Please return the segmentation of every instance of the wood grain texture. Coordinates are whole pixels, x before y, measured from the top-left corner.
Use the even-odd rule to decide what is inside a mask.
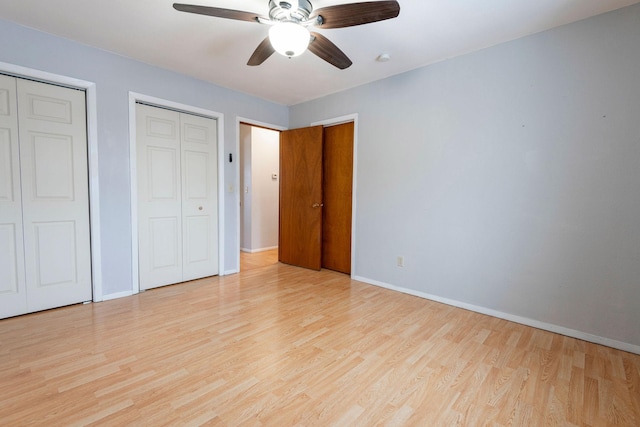
[[[324,203],[322,221],[322,267],[347,274],[351,273],[351,243],[353,168],[353,149],[354,123],[351,122],[324,128],[323,155],[323,199]]]
[[[240,270],[243,271],[262,267],[275,264],[278,262],[278,249],[274,249],[270,250],[253,253],[240,252]]]
[[[330,64],[342,70],[348,68],[352,65],[352,61],[349,58],[343,51],[327,38],[321,34],[316,32],[311,32],[312,39],[308,47],[309,51]]]
[[[322,160],[323,126],[315,126],[284,131],[280,133],[279,242],[279,260],[284,263],[316,270],[321,269],[322,210]]]
[[[0,419],[3,425],[133,425],[362,426],[377,425],[400,426],[640,426],[640,356],[635,355],[350,280],[347,276],[327,270],[311,271],[279,263],[229,276],[209,278],[148,291],[134,296],[95,304],[72,306],[0,321]]]
[[[271,44],[269,37],[266,37],[258,46],[253,53],[247,63],[247,65],[252,66],[256,66],[260,65],[274,53],[275,51]]]
[[[373,1],[342,4],[326,7],[316,10],[312,13],[311,17],[322,16],[323,22],[320,28],[326,29],[333,28],[342,28],[376,22],[397,17],[400,11],[400,7],[397,1],[393,0],[385,1]]]

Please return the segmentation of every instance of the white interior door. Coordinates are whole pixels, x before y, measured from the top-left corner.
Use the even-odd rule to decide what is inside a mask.
[[[17,78],[17,89],[19,129],[25,264],[28,311],[36,311],[90,300],[92,295],[88,186],[87,143],[85,92]]]
[[[156,107],[136,103],[136,142],[138,193],[138,215],[139,277],[140,289],[147,289],[218,274],[217,168],[216,121]]]
[[[218,226],[217,203],[217,160],[216,121],[212,119],[181,113],[180,118],[181,123],[182,185],[183,249],[183,281],[205,277],[218,274]]]
[[[179,113],[173,111],[140,104],[136,104],[136,141],[138,194],[139,264],[140,289],[147,289],[182,281],[182,225],[180,171],[180,134]]]
[[[25,284],[22,212],[20,174],[17,102],[16,96],[17,88],[16,78],[0,75],[0,255],[0,318],[9,317],[27,312],[27,301]]]

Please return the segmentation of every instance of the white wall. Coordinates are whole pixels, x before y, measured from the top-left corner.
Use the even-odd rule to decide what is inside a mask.
[[[279,204],[279,132],[262,128],[252,127],[252,155],[252,221],[251,225],[252,231],[251,251],[258,251],[278,247]],[[273,174],[278,174],[277,180],[272,178]]]
[[[252,136],[251,131],[252,127],[246,124],[240,124],[240,178],[240,196],[241,204],[240,215],[241,213],[240,224],[240,250],[249,250],[252,246],[251,239],[252,241],[251,222],[252,202],[249,190],[251,183],[251,144]]]
[[[279,177],[279,132],[267,129],[240,124],[240,143],[242,155],[241,165],[242,187],[242,213],[241,250],[249,252],[257,252],[274,248],[278,246]],[[278,174],[278,178],[272,179],[273,173]]]
[[[225,203],[225,265],[221,266],[221,271],[238,271],[237,254],[239,250],[237,233],[238,199],[236,177],[237,163],[228,163],[229,152],[236,158],[236,116],[287,127],[288,123],[288,108],[119,56],[14,24],[0,19],[0,62],[7,63],[96,83],[100,196],[102,278],[104,296],[122,294],[132,290],[131,216],[130,209],[128,95],[129,91],[218,112],[224,113],[224,143],[225,161],[224,178],[226,191],[223,195]],[[233,192],[228,192],[229,186],[233,186]]]
[[[312,122],[353,113],[359,113],[355,276],[374,283],[581,336],[640,352],[640,4],[440,63],[290,108],[291,127],[307,126]],[[405,268],[396,267],[396,256],[405,256]]]

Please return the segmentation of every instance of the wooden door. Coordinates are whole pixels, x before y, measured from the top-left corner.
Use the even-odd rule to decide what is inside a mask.
[[[0,75],[0,318],[8,317],[22,314],[27,312],[27,300],[25,284],[22,211],[19,152],[17,100],[16,95],[17,90],[16,79],[12,77]]]
[[[85,92],[22,79],[17,79],[18,106],[25,260],[27,298],[29,311],[36,311],[90,300],[92,296],[88,182]]]
[[[308,128],[297,129],[280,132],[280,198],[279,221],[280,226],[279,241],[279,261],[285,263],[316,270],[320,270],[321,266],[322,222],[322,151],[323,131],[322,125]]]
[[[351,122],[324,128],[323,159],[323,200],[324,204],[322,222],[322,267],[349,274],[351,270],[352,189],[353,185],[353,145],[354,123]]]

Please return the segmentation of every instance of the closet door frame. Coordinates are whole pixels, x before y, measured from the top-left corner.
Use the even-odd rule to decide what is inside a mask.
[[[140,293],[138,254],[139,250],[138,239],[138,197],[136,141],[136,103],[142,103],[154,106],[207,117],[217,121],[217,169],[218,185],[217,189],[218,195],[218,252],[219,276],[224,276],[224,187],[224,114],[213,111],[139,93],[129,92],[129,128],[130,162],[131,208],[131,244],[132,252],[131,256],[132,262],[132,294]]]
[[[37,70],[8,63],[0,62],[0,72],[17,78],[25,78],[45,83],[77,89],[85,92],[87,129],[87,160],[89,184],[89,211],[90,231],[92,295],[92,302],[99,302],[103,300],[101,256],[100,213],[99,173],[98,168],[97,108],[96,83]]]

